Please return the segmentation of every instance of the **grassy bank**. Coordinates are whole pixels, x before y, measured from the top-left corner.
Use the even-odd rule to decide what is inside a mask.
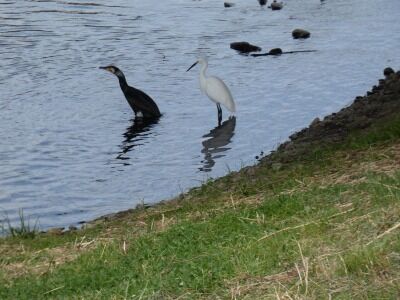
[[[133,210],[97,220],[88,228],[59,235],[39,234],[32,238],[12,237],[0,240],[0,299],[77,298],[84,299],[323,299],[398,299],[400,289],[400,113],[392,111],[391,115],[381,118],[366,128],[355,129],[338,143],[330,144],[316,142],[293,158],[286,160],[283,152],[274,153],[274,159],[265,158],[258,165],[207,183],[171,201],[146,209]]]

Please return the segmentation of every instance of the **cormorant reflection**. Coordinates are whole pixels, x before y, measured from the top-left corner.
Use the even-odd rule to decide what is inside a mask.
[[[231,142],[231,139],[234,135],[234,131],[236,124],[236,119],[234,116],[223,122],[220,126],[213,129],[207,134],[202,137],[209,138],[202,142],[203,148],[201,152],[204,154],[204,160],[202,160],[203,166],[198,169],[201,171],[206,172],[210,172],[215,164],[215,160],[226,155],[222,153],[230,149],[230,147],[224,147]]]
[[[123,160],[128,160],[130,159],[126,154],[131,151],[134,147],[142,145],[144,140],[151,134],[151,130],[154,125],[158,123],[159,119],[150,119],[136,118],[131,121],[132,123],[126,130],[123,135],[125,138],[120,146],[121,150],[118,154],[116,158]]]

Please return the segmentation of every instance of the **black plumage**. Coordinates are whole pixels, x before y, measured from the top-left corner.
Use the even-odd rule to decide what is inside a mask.
[[[157,105],[153,99],[141,90],[135,88],[128,85],[125,77],[122,71],[118,68],[114,66],[108,66],[104,67],[99,67],[112,73],[118,77],[121,89],[124,94],[127,101],[131,107],[137,117],[140,117],[148,119],[155,118],[160,118],[161,114]]]

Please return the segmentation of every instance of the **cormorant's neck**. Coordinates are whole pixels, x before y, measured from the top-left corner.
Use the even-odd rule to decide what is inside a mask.
[[[124,92],[125,90],[128,86],[126,79],[124,75],[120,70],[119,72],[115,74],[118,78],[120,85],[121,88]]]

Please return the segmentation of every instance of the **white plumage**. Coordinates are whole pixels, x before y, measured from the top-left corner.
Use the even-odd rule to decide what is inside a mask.
[[[218,122],[220,126],[222,119],[222,110],[219,104],[221,104],[231,112],[234,113],[236,109],[234,100],[230,91],[226,85],[220,78],[213,76],[207,76],[205,73],[208,66],[208,62],[204,58],[200,58],[186,71],[188,71],[192,68],[198,63],[201,65],[200,74],[200,87],[201,91],[207,95],[217,106],[218,112]]]

